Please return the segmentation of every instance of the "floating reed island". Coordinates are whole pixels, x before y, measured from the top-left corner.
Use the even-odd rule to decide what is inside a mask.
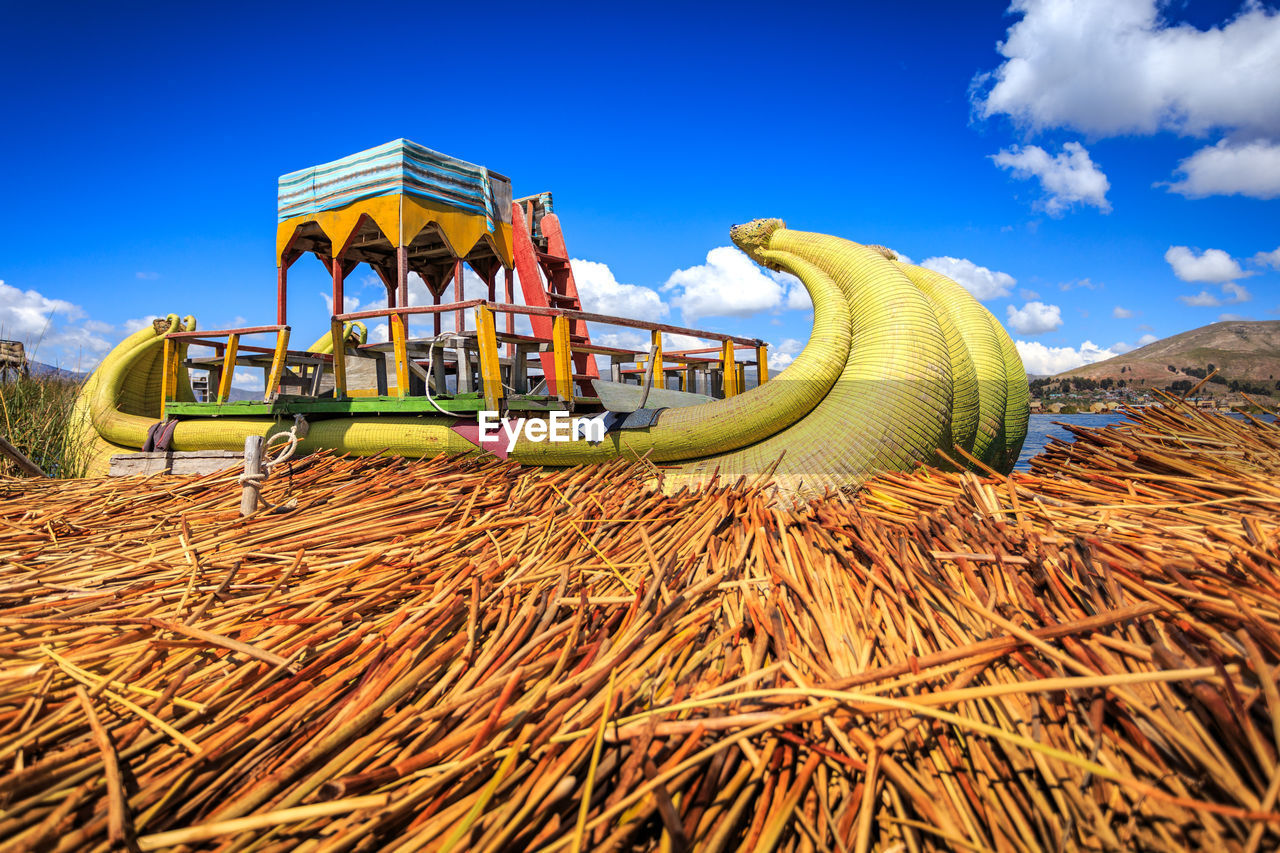
[[[239,518],[236,476],[52,482],[4,480],[0,497],[0,847],[25,850],[611,850],[1274,849],[1280,836],[1280,426],[1170,407],[1129,412],[1131,424],[1075,431],[1074,444],[1053,443],[1027,473],[1001,477],[927,470],[872,479],[857,494],[782,506],[763,484],[742,482],[665,496],[646,485],[654,470],[643,461],[555,471],[488,459],[303,458],[266,483],[266,498],[291,510]]]

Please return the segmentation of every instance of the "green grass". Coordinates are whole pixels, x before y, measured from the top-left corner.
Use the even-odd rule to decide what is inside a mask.
[[[51,377],[24,377],[0,382],[0,429],[11,443],[52,477],[71,478],[82,476],[87,462],[84,448],[79,446],[72,432],[68,427],[74,401],[83,381]],[[0,453],[0,476],[25,476],[13,461]]]

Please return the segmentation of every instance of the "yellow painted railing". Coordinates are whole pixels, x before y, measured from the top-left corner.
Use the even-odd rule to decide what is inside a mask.
[[[564,316],[556,316],[553,320],[552,332],[554,363],[554,392],[562,399],[569,401],[573,398],[572,355],[570,333],[570,320]]]
[[[272,356],[265,383],[264,402],[269,402],[279,384],[287,360],[290,327],[285,325],[227,330],[189,331],[171,333],[165,336],[163,346],[161,388],[161,419],[167,415],[167,404],[177,401],[178,378],[188,347],[192,345],[213,347],[220,355],[221,365],[209,368],[217,373],[216,401],[219,405],[229,399],[242,334],[274,333],[277,339],[271,351],[254,347],[247,348],[258,353],[270,352]],[[225,344],[209,339],[226,337]]]
[[[219,374],[219,381],[216,401],[220,405],[229,398],[234,375],[234,371],[239,343],[239,334],[230,333],[223,354],[223,367]]]
[[[390,319],[390,326],[394,357],[397,385],[396,396],[402,398],[406,396],[409,383],[409,372],[407,350],[407,322],[402,314],[391,314]]]
[[[265,387],[263,401],[269,402],[279,384],[284,367],[287,353],[290,330],[288,326],[283,326],[277,333],[277,338],[274,352]],[[232,369],[234,372],[234,364],[231,364]]]
[[[491,411],[498,411],[503,397],[503,388],[501,380],[501,370],[494,313],[488,306],[481,305],[476,309],[477,344],[479,353],[481,379],[486,408]]]
[[[651,331],[651,352],[636,352],[632,363],[641,368],[653,358],[653,387],[666,388],[667,361],[691,368],[704,363],[706,367],[720,363],[725,396],[735,396],[746,389],[745,369],[751,361],[737,362],[735,353],[738,346],[754,349],[760,383],[768,381],[767,346],[763,341],[676,327],[669,325],[562,309],[534,307],[479,300],[470,300],[448,304],[375,309],[332,316],[331,334],[334,338],[334,364],[335,384],[339,397],[353,393],[346,386],[346,365],[339,344],[342,322],[386,318],[389,322],[396,381],[394,395],[402,398],[408,394],[410,372],[408,322],[410,316],[437,314],[468,308],[476,308],[476,335],[474,346],[479,356],[480,380],[487,408],[497,410],[505,397],[496,320],[498,314],[544,316],[552,319],[551,345],[553,370],[546,378],[549,389],[566,402],[574,399],[573,357],[578,353],[599,354],[602,348],[585,345],[575,345],[571,336],[572,323],[579,320]],[[701,335],[720,343],[706,348],[665,353],[662,340],[662,334]],[[603,348],[603,352],[613,357],[616,365],[623,353],[615,349]],[[696,353],[707,353],[706,358],[689,358]]]
[[[735,356],[735,346],[733,342],[727,340],[723,342],[721,358],[723,394],[726,399],[735,396],[740,392],[739,371]]]
[[[654,330],[651,334],[651,356],[653,360],[652,381],[652,387],[659,389],[665,388],[664,358],[662,344],[662,332]]]
[[[344,323],[340,320],[333,319],[330,330],[332,345],[334,388],[334,399],[341,399],[347,396],[346,347]]]

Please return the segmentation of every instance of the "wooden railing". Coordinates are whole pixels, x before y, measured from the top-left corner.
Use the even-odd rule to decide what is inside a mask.
[[[616,354],[629,351],[622,348],[609,348],[573,343],[569,332],[572,321],[580,320],[605,325],[649,331],[651,335],[650,351],[630,350],[635,356],[634,364],[644,365],[653,358],[652,380],[654,387],[664,388],[667,360],[686,364],[705,360],[693,357],[700,353],[717,353],[719,358],[704,361],[718,361],[723,375],[723,388],[726,398],[744,391],[745,367],[752,364],[757,366],[760,384],[768,380],[767,344],[762,340],[659,323],[572,310],[510,304],[477,299],[445,304],[365,310],[334,315],[331,321],[334,349],[335,395],[346,396],[345,352],[340,344],[345,322],[388,318],[397,382],[397,395],[404,396],[407,392],[410,369],[407,348],[409,316],[436,314],[476,308],[476,337],[482,386],[487,406],[496,410],[503,396],[495,318],[497,314],[551,317],[554,376],[547,377],[549,390],[566,400],[572,399],[573,378],[572,357],[575,352]],[[685,335],[721,342],[717,347],[663,353],[662,338],[663,333]],[[738,348],[754,349],[755,360],[737,361]]]
[[[410,317],[474,309],[476,324],[474,342],[486,406],[497,411],[505,394],[499,345],[505,341],[517,350],[534,345],[551,346],[554,369],[546,379],[549,392],[571,402],[574,386],[573,359],[575,352],[610,356],[618,363],[636,365],[624,373],[643,372],[655,388],[665,388],[667,372],[701,365],[714,366],[722,374],[724,396],[731,397],[745,390],[745,367],[756,364],[760,384],[768,380],[766,343],[758,339],[573,310],[520,305],[477,299],[445,304],[375,309],[333,315],[331,319],[332,355],[288,350],[290,326],[278,325],[170,333],[164,337],[163,405],[176,400],[178,368],[191,345],[212,347],[216,354],[210,366],[210,391],[215,387],[218,405],[229,399],[237,358],[246,353],[271,355],[263,399],[269,403],[290,357],[315,365],[319,359],[332,368],[335,398],[347,397],[346,323],[358,320],[387,319],[396,380],[395,393],[402,398],[408,394],[411,370],[408,329]],[[573,321],[582,321],[650,332],[649,350],[599,346],[573,341],[570,332]],[[551,317],[552,332],[550,341],[496,332],[498,314]],[[664,352],[662,334],[685,335],[718,342],[717,346]],[[241,342],[242,335],[275,334],[275,347],[250,346]],[[742,349],[753,350],[754,358],[737,359]],[[459,363],[458,371],[466,370],[470,385],[470,366]]]
[[[221,363],[210,368],[212,389],[216,375],[216,400],[220,405],[229,397],[237,357],[243,352],[273,355],[266,379],[264,401],[269,401],[274,388],[278,385],[287,356],[291,354],[319,357],[319,354],[291,352],[287,348],[290,335],[290,325],[272,325],[219,330],[199,330],[168,333],[164,340],[162,383],[162,419],[167,404],[176,400],[178,369],[184,357],[185,350],[191,345],[212,347]],[[269,348],[241,344],[239,339],[247,334],[276,334],[275,347]]]

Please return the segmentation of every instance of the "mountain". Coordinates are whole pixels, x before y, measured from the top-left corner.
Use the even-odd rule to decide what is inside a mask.
[[[28,368],[32,377],[47,377],[75,381],[82,381],[88,377],[87,373],[77,372],[35,361],[28,361]]]
[[[1223,321],[1177,334],[1116,357],[1070,370],[1053,379],[1079,378],[1099,381],[1109,379],[1114,383],[1128,386],[1165,388],[1176,382],[1185,390],[1196,383],[1216,367],[1218,374],[1213,381],[1202,386],[1202,391],[1220,394],[1232,387],[1251,393],[1280,395],[1280,321]]]

